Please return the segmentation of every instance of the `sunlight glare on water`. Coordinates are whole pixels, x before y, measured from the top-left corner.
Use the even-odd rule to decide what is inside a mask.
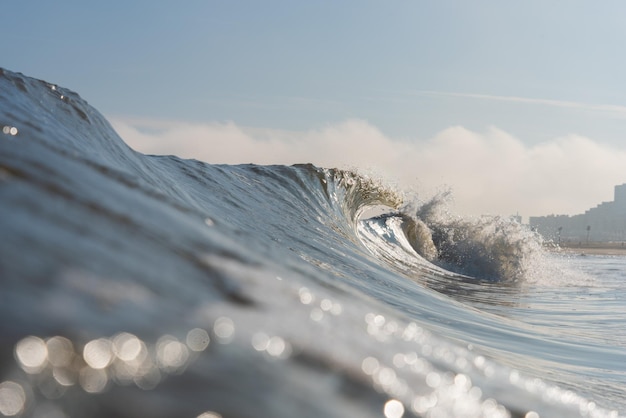
[[[213,330],[218,338],[218,342],[222,344],[227,344],[231,342],[234,336],[235,328],[233,321],[227,317],[219,317],[214,324]]]
[[[113,358],[112,342],[105,338],[101,338],[88,342],[85,346],[83,352],[83,356],[86,363],[93,369],[104,369],[110,364]]]
[[[386,402],[384,406],[384,414],[386,418],[401,418],[404,414],[405,410],[403,404],[397,400],[393,399]]]
[[[207,411],[197,416],[197,418],[222,418],[222,415],[219,414],[215,412],[211,412]]]
[[[34,336],[25,337],[14,346],[14,353],[16,361],[25,372],[33,376],[40,393],[49,399],[57,399],[63,396],[68,388],[77,384],[87,393],[101,393],[109,389],[113,383],[124,385],[133,384],[145,390],[153,389],[169,374],[177,374],[182,372],[192,359],[192,352],[196,355],[206,349],[210,342],[209,332],[195,327],[185,334],[186,338],[182,341],[171,335],[165,335],[159,338],[155,344],[149,345],[135,335],[127,332],[121,332],[110,338],[103,337],[91,340],[85,343],[81,350],[75,350],[75,343],[65,337],[55,336],[44,339]],[[20,384],[10,381],[0,383],[0,414],[7,416],[19,415],[26,404],[26,393]],[[290,352],[290,346],[281,337],[271,337],[265,349],[271,357],[285,358]],[[227,344],[234,334],[234,323],[229,318],[221,317],[216,320],[215,333],[223,344]],[[53,416],[65,417],[63,413],[57,409],[53,408],[58,414]],[[43,411],[47,411],[44,404],[36,406]],[[33,389],[29,383],[25,383],[25,387],[29,390]]]
[[[6,416],[15,416],[21,414],[26,404],[26,395],[22,386],[15,382],[11,381],[6,381],[1,383],[0,384],[0,413]]]
[[[60,368],[68,367],[71,363],[75,355],[73,344],[69,339],[59,336],[55,336],[48,339],[46,343],[48,354],[48,361],[53,367]]]
[[[121,360],[125,362],[131,362],[137,358],[140,354],[142,350],[142,344],[141,340],[134,335],[124,332],[117,335],[113,338],[113,351],[116,356]]]
[[[8,355],[0,382],[0,415],[42,418],[82,415],[107,416],[193,416],[200,418],[251,416],[467,417],[608,416],[602,408],[624,409],[624,282],[625,261],[587,256],[568,261],[576,271],[589,267],[597,281],[573,280],[549,257],[536,257],[535,241],[517,226],[496,218],[467,219],[448,212],[436,202],[409,202],[412,196],[352,172],[303,164],[293,166],[215,165],[174,157],[145,155],[128,148],[103,117],[71,91],[0,70],[0,194],[0,224],[4,226],[0,249],[10,263],[2,273],[8,303],[1,305]],[[367,205],[380,204],[389,210],[368,220],[360,217]]]
[[[18,129],[15,127],[6,125],[2,127],[2,131],[5,135],[16,136],[18,133]]]
[[[204,329],[196,328],[191,330],[187,333],[186,342],[187,346],[193,351],[198,352],[203,351],[209,346],[210,342],[210,338],[208,333]]]
[[[48,350],[44,341],[40,338],[34,336],[30,336],[23,339],[16,345],[15,354],[22,368],[28,373],[34,374],[38,373],[46,366],[48,358]]]
[[[109,377],[105,369],[96,369],[89,367],[84,367],[80,372],[79,381],[81,386],[86,392],[91,393],[98,393],[103,392],[106,388],[109,382]]]
[[[176,373],[183,369],[189,358],[189,352],[187,346],[179,341],[174,336],[166,335],[159,339],[156,345],[157,359],[162,369],[169,373]]]

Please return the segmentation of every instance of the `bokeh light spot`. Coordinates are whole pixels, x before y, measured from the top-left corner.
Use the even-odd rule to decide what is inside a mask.
[[[397,400],[393,399],[386,402],[384,406],[384,414],[386,418],[401,418],[404,414],[405,410],[403,404]]]
[[[73,369],[59,367],[53,369],[52,374],[53,377],[58,384],[62,386],[73,386],[76,382],[76,373]]]
[[[2,132],[6,135],[16,136],[18,134],[18,130],[16,127],[12,126],[3,126],[2,128]]]
[[[74,348],[72,343],[69,339],[59,336],[50,337],[46,342],[46,346],[48,354],[48,360],[52,366],[61,368],[69,366],[72,362],[75,356]]]
[[[252,337],[252,345],[255,350],[260,352],[266,350],[270,340],[270,338],[267,334],[260,332],[259,333],[255,333]]]
[[[99,393],[103,392],[106,388],[108,383],[108,375],[106,370],[100,369],[96,369],[89,367],[84,367],[80,372],[79,380],[81,386],[86,392],[91,393]]]
[[[441,383],[441,375],[435,372],[430,372],[426,377],[426,383],[429,387],[434,388],[438,388]]]
[[[368,375],[372,375],[378,371],[379,367],[380,367],[379,362],[376,358],[372,357],[368,357],[363,360],[362,365],[361,367],[363,372]]]
[[[310,313],[310,318],[314,321],[318,322],[322,320],[324,316],[324,312],[320,309],[316,307],[317,308],[313,308]]]
[[[215,321],[213,330],[217,337],[219,342],[224,344],[232,341],[235,331],[235,327],[233,322],[230,318],[226,317],[220,317]]]
[[[332,308],[333,304],[331,300],[329,299],[323,299],[320,303],[320,308],[324,311],[330,311]]]
[[[83,349],[83,356],[86,363],[94,369],[104,369],[109,365],[113,358],[112,344],[111,341],[105,338],[101,338],[88,342]]]
[[[287,344],[283,338],[274,336],[269,341],[267,347],[267,353],[274,357],[279,357],[283,356],[286,352],[287,348]]]
[[[207,411],[197,416],[197,418],[222,418],[222,415],[218,414],[219,413]]]
[[[134,335],[129,333],[120,333],[113,338],[113,351],[117,357],[121,360],[125,362],[130,362],[134,360],[138,357],[142,350],[142,343],[140,339]]]
[[[23,339],[16,344],[15,350],[15,354],[22,368],[28,373],[34,374],[39,372],[47,365],[48,355],[48,350],[45,342],[40,338],[34,336],[30,336]]]
[[[299,289],[299,295],[301,303],[307,305],[313,302],[314,298],[313,294],[312,294],[308,288],[304,287],[303,287]]]
[[[191,350],[196,352],[203,351],[209,346],[210,342],[210,338],[208,333],[204,329],[196,328],[189,331],[187,335],[186,340],[187,345]]]
[[[156,345],[157,355],[157,360],[162,368],[169,372],[174,372],[185,366],[189,357],[188,347],[171,336],[167,335],[160,338]]]
[[[0,384],[0,413],[6,416],[14,416],[20,414],[24,409],[26,401],[26,396],[24,390],[21,385],[12,381],[5,381]]]

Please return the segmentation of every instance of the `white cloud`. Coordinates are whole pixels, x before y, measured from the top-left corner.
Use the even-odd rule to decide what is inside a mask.
[[[449,186],[453,191],[455,212],[471,214],[520,214],[527,216],[555,213],[580,213],[604,200],[612,200],[613,185],[626,182],[626,151],[610,147],[580,136],[570,135],[532,146],[525,145],[522,141],[497,128],[489,128],[485,133],[477,133],[462,127],[451,127],[426,140],[391,139],[374,126],[362,120],[349,120],[319,129],[300,132],[245,128],[232,123],[190,123],[112,118],[112,125],[132,148],[147,154],[173,154],[185,158],[193,158],[211,163],[228,163],[289,164],[310,162],[323,167],[356,168],[382,177],[407,189],[415,189],[423,198]]]

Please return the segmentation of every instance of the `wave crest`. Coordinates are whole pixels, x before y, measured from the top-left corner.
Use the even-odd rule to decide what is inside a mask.
[[[376,206],[382,206],[393,209],[399,208],[402,204],[404,200],[400,193],[393,189],[384,185],[382,181],[377,180],[352,170],[344,170],[335,168],[329,169],[319,169],[312,165],[307,165],[310,169],[315,170],[327,198],[331,200],[333,204],[338,204],[343,214],[354,227],[362,214],[369,208]]]
[[[416,210],[414,220],[405,229],[415,250],[426,259],[448,270],[483,280],[517,282],[535,270],[534,267],[543,254],[542,241],[541,237],[511,217],[489,216],[466,218],[451,215],[446,209],[446,202],[449,196],[449,191],[435,197],[423,204]]]

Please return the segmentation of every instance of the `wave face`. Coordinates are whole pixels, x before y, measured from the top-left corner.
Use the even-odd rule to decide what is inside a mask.
[[[426,202],[405,202],[402,194],[355,172],[306,166],[213,165],[171,156],[146,156],[127,147],[103,117],[74,92],[3,69],[0,73],[0,269],[1,291],[0,413],[7,416],[294,417],[453,417],[615,416],[626,407],[625,293],[609,273],[597,277],[570,267],[564,257],[544,253],[537,237],[513,221],[500,218],[466,219],[448,214],[440,197]],[[367,217],[374,208],[386,208],[383,215]]]

